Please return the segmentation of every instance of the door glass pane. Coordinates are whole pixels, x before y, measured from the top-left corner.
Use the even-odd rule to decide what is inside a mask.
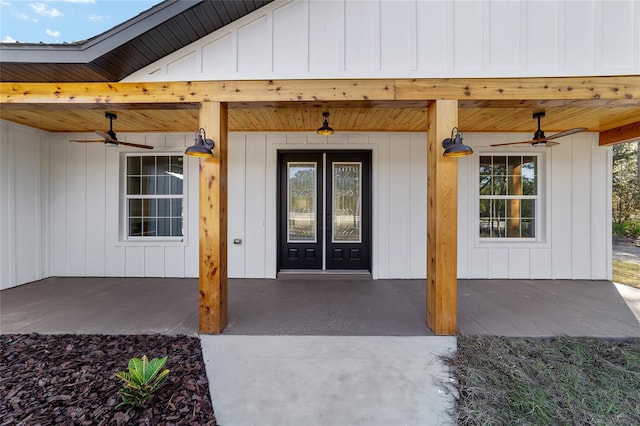
[[[288,201],[287,206],[288,228],[288,242],[316,242],[316,198],[317,178],[316,163],[288,163]]]
[[[332,214],[333,220],[333,242],[361,242],[361,174],[362,164],[359,162],[350,163],[342,162],[334,162],[332,172],[333,198],[332,202],[333,210]]]

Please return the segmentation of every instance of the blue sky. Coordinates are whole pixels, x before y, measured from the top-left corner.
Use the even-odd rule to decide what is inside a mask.
[[[0,41],[5,43],[17,41],[27,43],[61,43],[78,41],[87,39],[99,34],[131,18],[161,2],[161,0],[0,0]]]

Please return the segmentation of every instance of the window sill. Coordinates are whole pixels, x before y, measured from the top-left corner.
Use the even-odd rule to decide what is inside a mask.
[[[516,238],[512,238],[510,239],[476,239],[475,246],[477,248],[538,248],[536,249],[548,248],[551,246],[549,242],[540,240]]]
[[[177,239],[159,238],[157,239],[142,238],[138,239],[132,239],[122,240],[118,241],[117,246],[125,246],[134,247],[138,246],[143,247],[164,247],[169,246],[178,247],[187,246],[188,244],[184,238]]]

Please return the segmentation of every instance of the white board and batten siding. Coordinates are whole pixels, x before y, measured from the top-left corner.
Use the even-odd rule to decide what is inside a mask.
[[[149,240],[145,241],[130,241],[125,238],[124,203],[124,152],[160,155],[182,155],[186,146],[193,144],[189,134],[119,134],[121,140],[155,146],[153,151],[120,148],[112,149],[100,144],[69,143],[68,139],[82,139],[88,135],[56,135],[52,160],[52,180],[54,188],[54,217],[52,265],[53,275],[67,276],[166,277],[197,277],[198,239],[198,161],[185,156],[184,174],[185,208],[185,234],[182,241]]]
[[[51,276],[198,277],[198,159],[188,159],[185,171],[185,239],[179,242],[127,241],[122,238],[122,153],[132,150],[107,148],[99,144],[77,144],[67,140],[91,135],[51,134],[2,121],[2,137],[0,147],[0,272],[2,289]],[[307,133],[231,133],[229,140],[229,240],[242,239],[242,245],[229,244],[229,277],[274,278],[276,273],[277,223],[277,150],[372,150],[373,181],[372,272],[376,279],[426,277],[426,133],[337,133],[329,138]],[[476,155],[459,159],[458,278],[597,279],[611,279],[611,148],[598,147],[596,134],[580,134],[568,137],[553,149],[540,149],[543,210],[540,242],[483,242],[478,238],[477,208],[478,156],[484,153],[529,153],[531,148],[490,148],[491,143],[521,140],[529,134],[465,134],[465,142],[474,147]],[[155,153],[181,153],[191,141],[191,134],[121,135],[131,142],[154,144]]]
[[[459,187],[458,278],[560,279],[611,279],[611,176],[612,148],[598,146],[598,134],[585,133],[562,138],[560,144],[551,148],[491,148],[490,144],[525,140],[531,135],[523,134],[465,134],[465,142],[474,147],[475,155],[459,159]],[[538,242],[522,241],[482,241],[479,237],[478,226],[478,213],[479,155],[529,154],[539,152],[541,209],[538,217],[540,221]]]
[[[0,120],[0,290],[28,282],[39,280],[51,276],[51,231],[52,186],[49,179],[51,146],[49,142],[50,134],[38,130]]]
[[[631,75],[640,71],[640,2],[632,0],[520,1],[489,0],[485,1],[365,0],[278,0],[177,51],[127,77],[124,82],[268,79],[381,78],[528,77],[561,76]]]
[[[185,156],[185,226],[186,234],[182,241],[127,241],[124,235],[122,184],[123,156],[126,152],[182,155],[186,146],[192,144],[192,135],[180,134],[118,134],[122,140],[153,145],[154,151],[105,147],[102,143],[71,143],[68,139],[91,139],[95,135],[49,133],[2,121],[0,145],[0,288],[6,288],[52,276],[181,277],[197,277],[198,241],[198,161]]]

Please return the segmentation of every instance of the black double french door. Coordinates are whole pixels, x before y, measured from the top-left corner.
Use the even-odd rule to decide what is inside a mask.
[[[371,151],[288,152],[279,152],[279,203],[278,260],[280,269],[343,270],[370,270],[371,264]]]

